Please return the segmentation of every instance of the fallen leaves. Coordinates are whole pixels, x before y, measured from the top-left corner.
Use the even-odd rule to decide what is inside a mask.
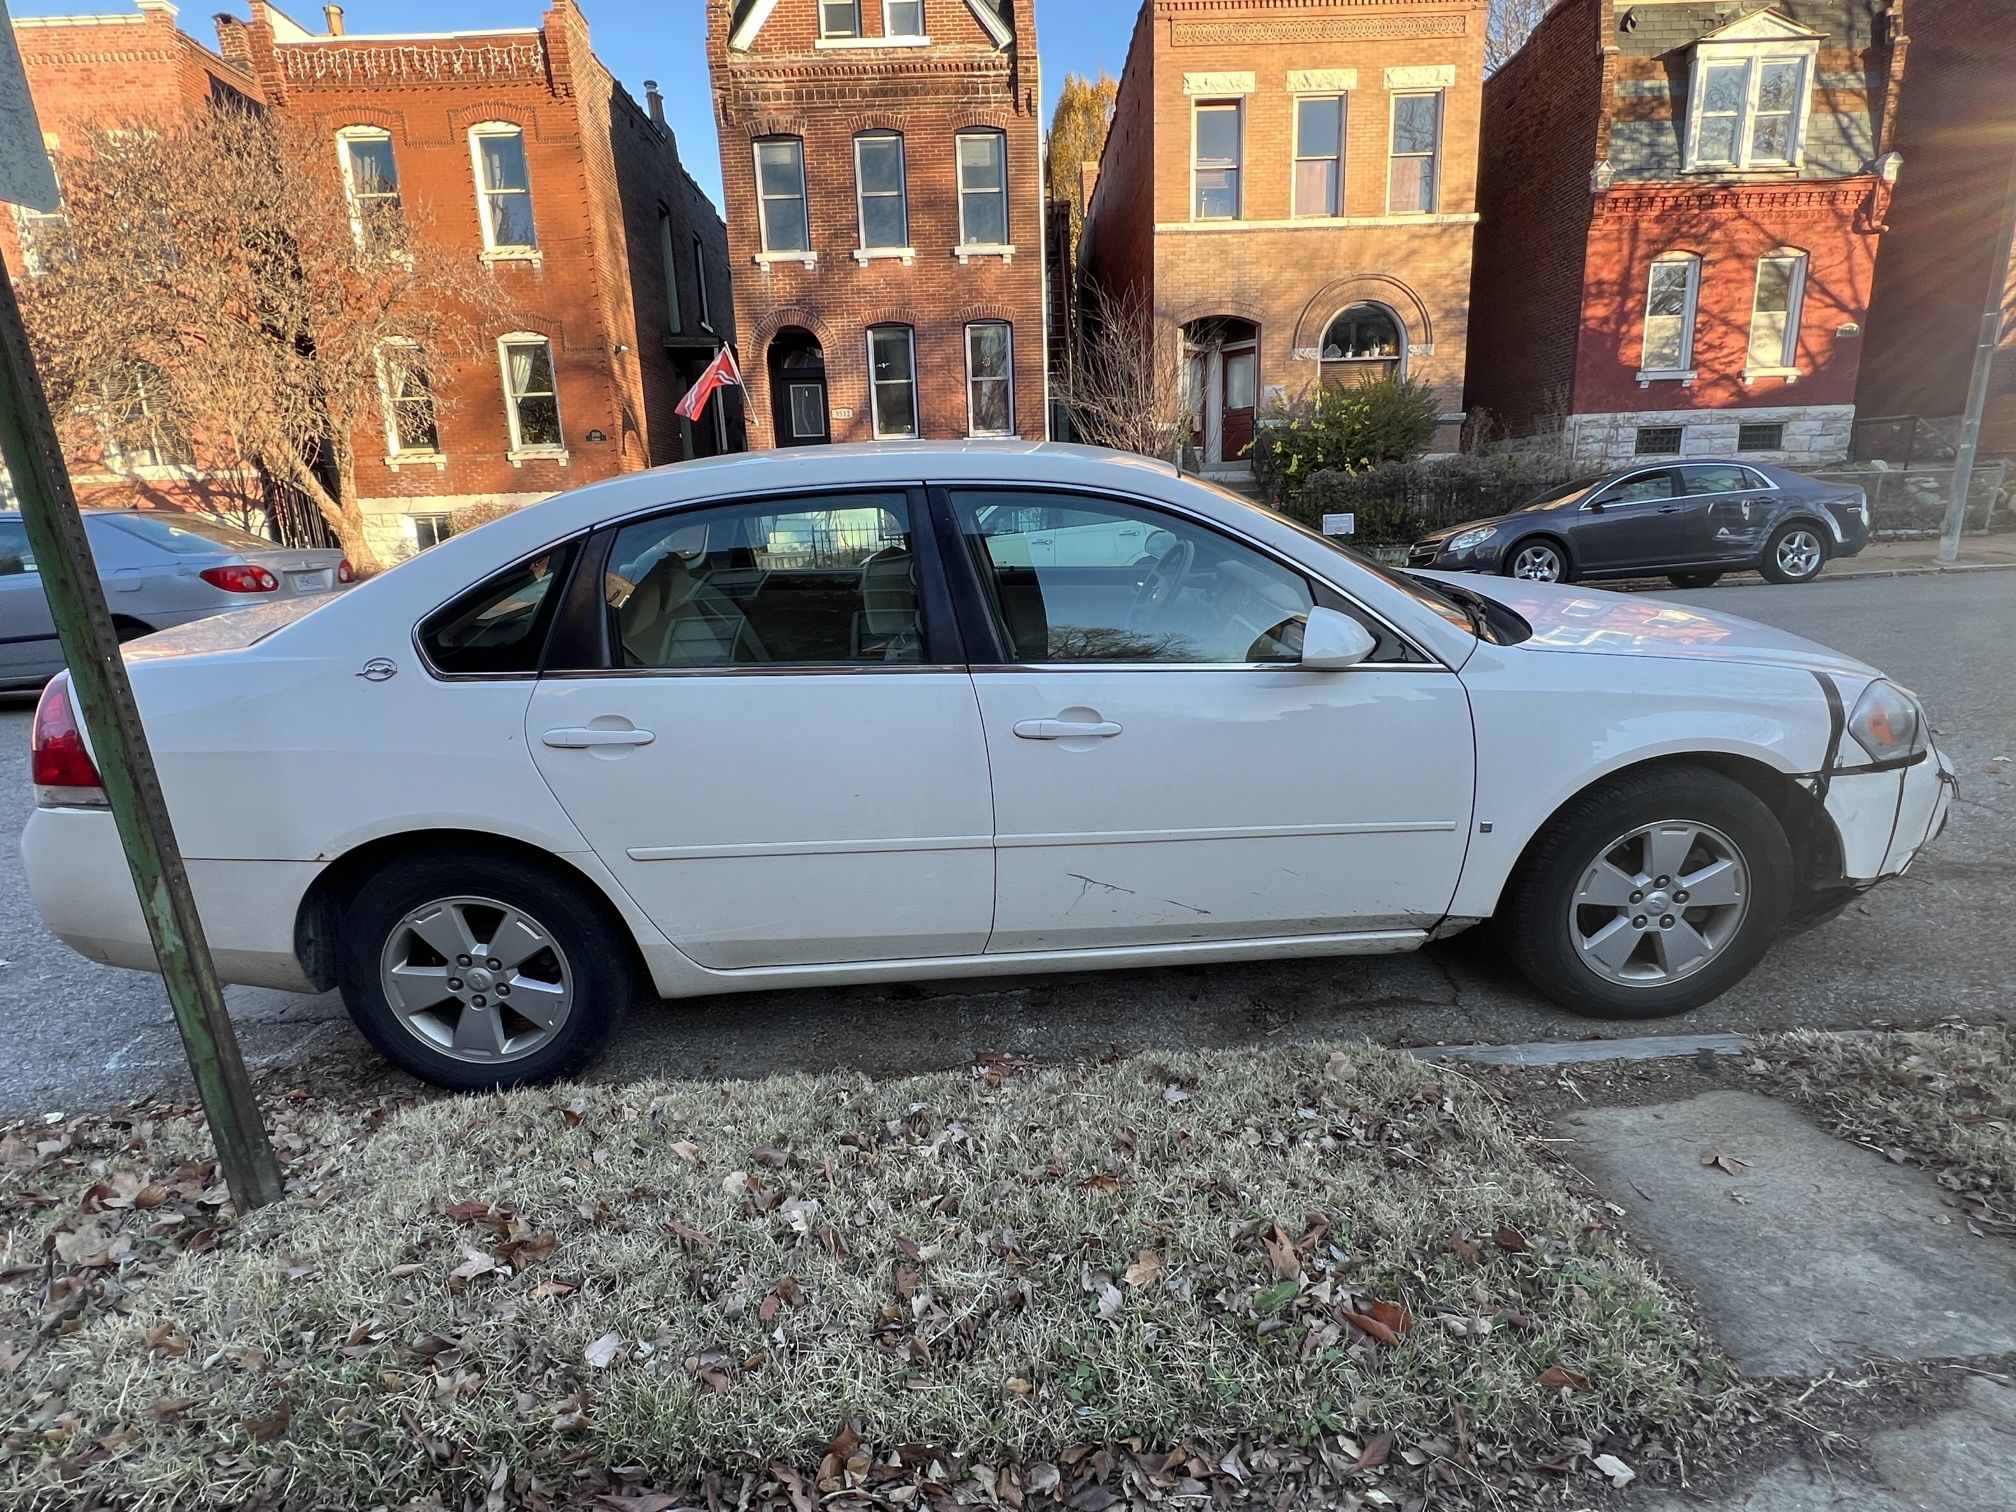
[[[605,1369],[613,1364],[622,1346],[621,1335],[612,1331],[601,1336],[586,1347],[583,1357],[587,1365],[595,1369]]]

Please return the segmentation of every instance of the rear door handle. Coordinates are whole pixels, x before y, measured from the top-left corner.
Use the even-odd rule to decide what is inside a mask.
[[[1054,719],[1034,719],[1018,722],[1013,727],[1013,732],[1017,737],[1030,740],[1057,740],[1081,737],[1110,738],[1121,734],[1124,728],[1114,721],[1082,722]]]
[[[655,733],[647,730],[622,728],[612,729],[577,727],[548,730],[543,737],[543,744],[554,749],[586,749],[610,747],[633,747],[649,745],[655,741]]]

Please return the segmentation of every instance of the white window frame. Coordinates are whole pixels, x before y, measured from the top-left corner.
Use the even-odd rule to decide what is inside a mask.
[[[963,332],[968,413],[968,436],[973,437],[1013,437],[1018,434],[1016,400],[1014,331],[1012,323],[1006,320],[989,319],[967,322]],[[1004,430],[981,430],[975,424],[973,344],[973,334],[977,329],[999,327],[1006,336],[1006,366],[1004,376],[1007,398],[1007,422]]]
[[[404,515],[407,534],[415,554],[438,545],[455,534],[452,523],[452,512],[435,510],[415,510]],[[420,538],[420,524],[422,520],[432,522],[435,540],[423,543]]]
[[[1292,119],[1289,200],[1291,218],[1302,220],[1326,220],[1340,218],[1346,213],[1346,173],[1350,104],[1349,91],[1297,93],[1291,96]],[[1300,163],[1304,161],[1331,161],[1330,154],[1304,155],[1300,134],[1300,109],[1303,102],[1335,100],[1339,111],[1338,137],[1334,157],[1337,166],[1335,210],[1320,212],[1303,212],[1297,208]]]
[[[514,331],[497,338],[497,353],[510,442],[509,458],[516,465],[528,458],[566,462],[569,454],[565,441],[565,424],[559,396],[558,364],[551,337],[537,331]],[[561,439],[558,444],[526,444],[522,438],[519,402],[523,396],[514,391],[510,370],[509,347],[536,342],[547,348],[549,370],[552,375],[556,427]]]
[[[393,466],[411,462],[439,461],[443,455],[440,448],[440,416],[434,393],[431,372],[428,377],[427,389],[435,430],[434,447],[408,447],[403,444],[398,424],[391,368],[388,357],[389,349],[395,348],[421,355],[421,366],[424,370],[424,352],[418,342],[406,337],[391,337],[381,342],[376,355],[377,368],[387,443],[386,462]]]
[[[1431,216],[1439,213],[1442,201],[1443,177],[1442,173],[1446,130],[1446,91],[1439,88],[1389,90],[1388,99],[1388,150],[1386,162],[1386,206],[1388,215]],[[1399,101],[1416,98],[1433,99],[1435,107],[1435,132],[1433,149],[1427,153],[1410,152],[1402,154],[1396,149]],[[1396,210],[1392,203],[1394,162],[1403,156],[1412,159],[1426,158],[1432,183],[1431,205],[1425,209],[1414,206]]]
[[[918,8],[918,26],[916,32],[897,33],[892,22],[893,7],[899,0],[883,0],[883,36],[887,39],[895,39],[928,41],[928,22],[924,0],[914,0]]]
[[[922,437],[923,429],[917,370],[915,326],[891,322],[868,327],[865,333],[868,363],[868,380],[873,438],[877,440],[910,440]],[[875,378],[874,367],[876,333],[886,331],[903,331],[907,342],[909,358],[909,382],[913,428],[909,433],[889,433],[884,430],[880,401],[881,383]]]
[[[802,136],[790,134],[771,134],[752,139],[751,148],[759,226],[760,250],[756,259],[759,264],[771,262],[803,262],[807,267],[816,265],[817,257],[810,245],[813,239],[810,215],[809,186],[807,175],[805,142]],[[770,196],[765,193],[761,153],[764,146],[781,142],[795,144],[800,187],[795,197],[803,210],[807,246],[803,249],[772,249],[768,205],[772,198],[783,200],[792,196]]]
[[[101,381],[99,426],[102,461],[111,471],[141,477],[187,474],[196,464],[193,445],[164,427],[156,414],[148,392],[149,375],[162,376],[152,364],[141,362],[132,364],[125,372],[130,379],[130,398],[147,426],[146,458],[126,451],[118,433],[117,419],[108,425],[102,409],[107,403]],[[186,454],[180,461],[172,453],[178,441]],[[120,395],[120,402],[125,402],[127,395]]]
[[[974,127],[956,132],[954,140],[954,183],[958,215],[959,244],[954,250],[962,263],[975,254],[1003,255],[1004,259],[1012,258],[1014,251],[1010,169],[1007,132],[995,127]],[[980,190],[973,193],[1000,195],[1002,240],[983,242],[972,240],[967,227],[967,190],[964,185],[963,166],[960,160],[960,144],[969,139],[987,139],[995,144],[999,153],[1001,187],[997,190]]]
[[[1801,169],[1814,88],[1818,41],[1802,43],[1785,41],[1730,43],[1706,42],[1695,45],[1691,69],[1685,131],[1685,171],[1704,173],[1752,172],[1794,173]],[[1776,63],[1796,64],[1801,70],[1791,117],[1787,159],[1756,160],[1752,152],[1758,90],[1765,65]],[[1699,151],[1707,70],[1721,64],[1745,68],[1743,102],[1736,121],[1736,160],[1703,160]]]
[[[1753,288],[1752,322],[1746,341],[1746,364],[1743,375],[1746,380],[1758,377],[1796,377],[1799,372],[1797,360],[1809,264],[1808,254],[1800,249],[1781,246],[1759,258]],[[1766,265],[1774,262],[1792,264],[1792,270],[1787,287],[1787,306],[1783,314],[1784,328],[1775,361],[1759,361],[1756,346],[1759,310],[1757,300],[1761,294],[1762,278]]]
[[[38,240],[49,228],[68,225],[67,207],[62,199],[62,187],[54,150],[48,150],[48,157],[52,178],[58,187],[59,203],[53,211],[42,211],[21,205],[13,206],[17,237],[21,251],[23,270],[29,277],[46,275],[52,265],[46,247],[37,246]]]
[[[909,230],[907,173],[907,146],[902,132],[889,128],[874,128],[857,134],[852,138],[857,210],[857,262],[864,263],[875,258],[900,258],[906,266],[914,263],[914,251]],[[872,246],[867,242],[866,221],[866,200],[869,196],[862,176],[861,149],[863,142],[871,141],[894,141],[896,147],[899,185],[894,196],[900,201],[903,215],[903,238],[898,244]],[[876,198],[890,198],[887,194],[877,193]]]
[[[518,123],[496,120],[479,123],[468,130],[468,138],[479,225],[486,259],[540,261],[543,257],[538,247],[537,211],[532,199],[529,144],[527,130]],[[482,157],[481,143],[484,138],[513,135],[519,138],[526,163],[526,186],[524,190],[492,190],[487,183]],[[532,240],[527,244],[496,242],[490,201],[493,194],[515,194],[524,193],[532,227]]]
[[[1702,259],[1694,253],[1676,251],[1661,254],[1653,259],[1646,276],[1647,308],[1641,320],[1641,358],[1638,378],[1641,384],[1657,379],[1694,379],[1693,354],[1702,266]],[[1651,318],[1650,297],[1652,283],[1660,267],[1684,265],[1688,271],[1681,322],[1678,366],[1655,368],[1648,363],[1650,344],[1648,329]]]
[[[359,245],[365,242],[365,213],[362,202],[366,199],[390,199],[396,207],[401,205],[398,156],[392,132],[388,129],[366,123],[359,123],[339,129],[335,135],[341,174],[354,235]],[[351,153],[351,143],[366,142],[383,142],[392,148],[394,184],[390,195],[378,194],[364,195],[358,190]]]
[[[852,40],[863,36],[860,0],[815,0],[817,8],[817,29],[820,40]],[[853,16],[853,30],[844,32],[829,31],[827,27],[828,5],[850,4]]]
[[[1192,99],[1191,115],[1189,215],[1193,222],[1235,222],[1244,218],[1246,177],[1245,140],[1245,96],[1209,96]],[[1233,213],[1228,216],[1201,216],[1198,194],[1199,144],[1199,122],[1204,111],[1229,109],[1233,112],[1237,128],[1237,153],[1232,170],[1236,176]]]

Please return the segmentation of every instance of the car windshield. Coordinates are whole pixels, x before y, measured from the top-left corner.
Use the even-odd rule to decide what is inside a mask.
[[[1599,474],[1580,477],[1560,484],[1529,499],[1519,507],[1523,509],[1533,508],[1561,502],[1589,490],[1602,481],[1608,474]]]
[[[276,549],[276,543],[224,522],[193,514],[150,511],[94,516],[114,528],[173,553],[191,555],[216,555],[220,550],[238,552],[262,552]]]

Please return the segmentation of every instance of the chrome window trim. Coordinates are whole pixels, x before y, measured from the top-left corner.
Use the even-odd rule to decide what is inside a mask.
[[[1598,497],[1587,500],[1578,506],[1578,512],[1593,511],[1602,494],[1654,472],[1670,472],[1686,463],[1677,461],[1645,466],[1610,481],[1597,490]],[[1641,504],[1662,502],[1656,499],[1616,501],[1612,504],[1605,504],[1606,509],[1617,504]],[[1684,497],[1684,494],[1667,495],[1668,499]]]

